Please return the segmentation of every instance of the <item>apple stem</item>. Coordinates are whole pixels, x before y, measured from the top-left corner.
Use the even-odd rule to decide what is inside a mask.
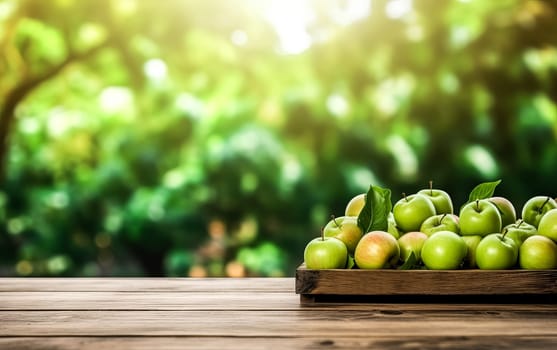
[[[525,221],[522,219],[520,220],[519,221],[517,225],[517,228],[521,227],[519,226]]]
[[[444,213],[440,219],[439,218],[439,223],[440,225],[445,217],[446,217],[447,213]]]
[[[479,211],[480,211],[479,203],[479,199],[477,199],[476,202],[476,210]]]
[[[501,240],[504,240],[505,237],[508,232],[508,228],[505,228],[503,232],[502,233]]]
[[[433,196],[433,190],[432,192],[433,188],[433,181],[431,180],[429,181],[430,195]]]
[[[332,219],[336,226],[340,228],[342,226],[336,221],[336,217],[333,215],[331,215],[331,219]]]
[[[548,203],[551,198],[548,196],[543,204],[542,204],[538,210],[539,213],[541,214],[543,210],[543,207]]]
[[[404,199],[408,202],[409,201],[405,193],[403,191],[402,195]]]
[[[324,227],[322,227],[321,230],[321,240],[324,241],[325,240],[324,237]]]

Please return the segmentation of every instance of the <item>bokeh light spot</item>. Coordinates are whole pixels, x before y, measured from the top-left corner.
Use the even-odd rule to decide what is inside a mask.
[[[480,174],[485,178],[493,178],[498,176],[499,172],[498,166],[494,158],[490,152],[484,147],[480,145],[473,145],[466,148],[465,153],[465,157],[469,164]]]
[[[95,236],[95,245],[99,248],[104,249],[108,248],[111,244],[112,239],[111,238],[108,234],[104,233],[100,233]]]
[[[52,274],[59,274],[63,272],[69,267],[70,263],[70,261],[68,257],[64,255],[58,255],[52,257],[48,259],[47,263],[47,267],[48,271]]]
[[[227,264],[226,265],[225,269],[226,271],[226,275],[229,277],[235,278],[244,277],[245,275],[245,270],[244,265],[239,262],[235,261],[232,261]]]
[[[20,217],[15,217],[17,218],[12,218],[8,220],[7,225],[8,232],[13,235],[17,235],[21,233],[22,233],[25,228],[26,227],[24,218]]]
[[[337,117],[341,118],[346,116],[349,111],[349,104],[345,97],[339,94],[335,93],[327,97],[326,104],[327,108],[331,114]]]
[[[17,263],[15,268],[18,275],[27,276],[33,273],[33,266],[30,262],[26,260],[22,260]]]
[[[127,112],[131,110],[134,104],[134,99],[132,91],[128,87],[123,87],[111,86],[103,89],[99,97],[99,102],[102,109],[107,112],[118,112],[122,113]]]
[[[237,46],[243,46],[247,44],[248,42],[248,37],[246,32],[242,30],[235,30],[230,34],[230,39],[233,44]]]
[[[195,265],[191,267],[189,271],[189,276],[195,278],[202,278],[207,277],[207,270],[202,266],[199,265]]]
[[[147,77],[152,80],[156,81],[160,81],[165,79],[167,75],[167,66],[165,62],[161,59],[149,59],[144,65],[144,72]]]
[[[406,140],[399,135],[392,135],[388,137],[386,142],[387,146],[396,160],[397,168],[397,172],[402,178],[411,179],[417,175],[418,167],[418,160],[416,155],[414,151],[410,145],[406,141]]]

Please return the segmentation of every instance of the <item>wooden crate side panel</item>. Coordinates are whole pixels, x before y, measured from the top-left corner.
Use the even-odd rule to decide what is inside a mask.
[[[301,294],[369,295],[507,295],[557,294],[557,270],[532,271],[528,270],[507,270],[495,271],[473,270],[443,271],[421,270],[407,270],[403,271],[391,270],[309,270],[302,267],[297,270],[296,277],[296,293]]]

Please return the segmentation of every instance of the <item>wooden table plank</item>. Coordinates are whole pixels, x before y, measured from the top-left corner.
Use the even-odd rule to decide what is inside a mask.
[[[247,338],[227,337],[221,338],[187,337],[46,337],[0,338],[0,349],[49,349],[72,350],[76,349],[85,350],[112,349],[149,350],[158,348],[170,350],[179,349],[194,349],[199,350],[212,349],[240,349],[244,350],[261,349],[345,349],[349,350],[366,349],[387,350],[410,349],[419,349],[423,350],[434,349],[519,349],[523,350],[540,349],[552,349],[557,347],[557,337],[517,336],[512,335],[503,337],[492,336],[480,337],[447,336],[437,337],[431,336],[401,337],[345,338],[334,337],[276,338],[261,337]]]
[[[230,293],[218,291],[219,292],[145,292],[141,293],[133,292],[6,292],[0,293],[0,310],[106,310],[217,310],[295,310],[300,308],[300,302],[298,296],[293,293],[276,292],[268,293]]]
[[[363,336],[372,337],[381,336],[393,337],[422,336],[426,334],[432,336],[557,336],[557,319],[553,310],[543,311],[511,311],[487,312],[463,311],[456,313],[452,311],[373,312],[369,311],[346,311],[333,309],[326,311],[206,311],[6,311],[0,312],[0,336],[4,337],[33,335],[38,336],[165,336],[242,337],[320,337],[336,335],[344,337]]]
[[[517,311],[551,311],[557,315],[557,304],[532,304],[484,303],[480,304],[468,303],[411,303],[412,299],[404,303],[319,303],[308,305],[300,305],[299,297],[291,292],[242,293],[216,292],[142,292],[37,292],[0,292],[0,310],[25,311],[42,310],[46,311],[69,310],[150,310],[157,311],[190,310],[194,311],[209,310],[273,310],[294,311],[302,309],[313,310],[345,310],[387,312],[425,311],[437,311],[441,310],[453,312],[466,311],[491,312],[512,310]]]
[[[172,349],[286,349],[349,349],[397,349],[482,348],[519,349],[557,348],[557,304],[548,299],[511,303],[497,298],[485,301],[431,299],[428,303],[408,302],[399,298],[397,302],[385,302],[382,298],[372,299],[365,303],[320,303],[303,306],[294,290],[294,278],[259,279],[117,278],[78,278],[74,279],[46,278],[0,278],[0,349],[97,349],[101,348],[150,349],[160,347]]]
[[[56,292],[109,291],[134,292],[142,293],[150,291],[173,292],[200,292],[204,291],[211,292],[234,292],[243,293],[266,292],[285,292],[294,293],[295,283],[294,278],[209,278],[205,279],[185,278],[0,278],[0,292],[33,291]]]

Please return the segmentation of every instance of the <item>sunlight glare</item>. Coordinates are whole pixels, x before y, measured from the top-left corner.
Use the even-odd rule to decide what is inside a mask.
[[[337,3],[337,7],[332,10],[332,16],[335,21],[339,24],[345,26],[349,25],[359,20],[365,19],[370,15],[371,11],[371,2],[367,1],[351,0]]]
[[[267,20],[275,30],[280,43],[279,52],[286,54],[299,54],[310,48],[313,43],[321,41],[329,37],[329,30],[316,30],[310,31],[309,28],[315,29],[316,25],[318,21],[317,14],[322,12],[315,8],[316,4],[320,6],[334,22],[342,26],[346,26],[368,17],[371,11],[371,5],[369,1],[349,0],[341,2],[335,1],[311,2],[307,0],[270,0],[264,12]],[[395,15],[399,14],[404,15],[412,9],[411,0],[398,0],[392,5]]]
[[[307,25],[311,23],[315,16],[313,11],[308,5],[307,1],[285,0],[272,0],[266,12],[267,20],[272,24],[279,38],[282,52],[286,54],[297,54],[301,53],[310,47],[312,43],[312,39],[307,30]]]
[[[411,12],[413,7],[412,0],[391,0],[386,6],[385,10],[388,17],[394,19],[402,18],[406,15]]]

